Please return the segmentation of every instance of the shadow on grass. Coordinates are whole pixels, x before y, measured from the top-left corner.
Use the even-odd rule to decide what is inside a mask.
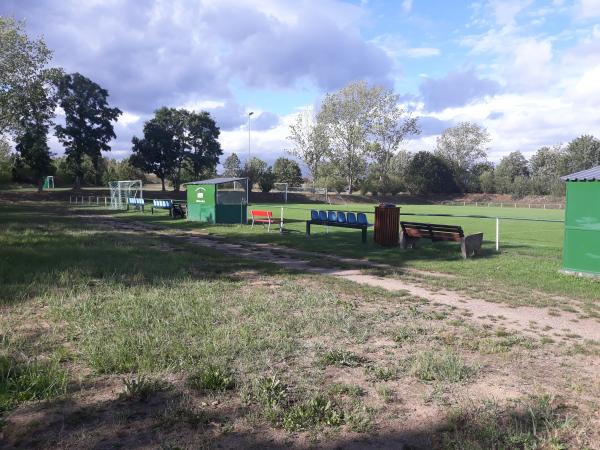
[[[47,448],[232,448],[277,449],[306,448],[305,440],[297,434],[288,434],[260,418],[260,412],[249,406],[241,406],[236,399],[238,393],[218,394],[219,402],[210,401],[216,398],[183,391],[173,386],[152,393],[144,400],[122,398],[114,387],[100,382],[94,388],[101,394],[83,401],[60,399],[25,407],[19,412],[25,417],[36,417],[26,425],[9,423],[5,430],[5,448],[22,449]],[[315,448],[376,449],[513,448],[545,448],[545,444],[567,442],[569,430],[566,411],[561,405],[545,404],[543,398],[530,400],[525,400],[519,405],[510,404],[501,406],[484,402],[484,407],[476,407],[477,414],[448,412],[445,418],[423,421],[418,425],[406,426],[399,422],[387,425],[385,433],[370,429],[360,433],[347,433],[341,430],[339,434],[329,435],[324,442],[315,441],[310,446]],[[248,416],[252,416],[251,426],[235,427]]]

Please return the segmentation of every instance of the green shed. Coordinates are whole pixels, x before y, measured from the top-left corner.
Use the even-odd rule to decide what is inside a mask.
[[[237,223],[247,223],[248,178],[215,178],[195,182],[185,183],[187,194],[187,219],[191,221],[199,221],[213,224],[218,223],[228,224]]]
[[[564,271],[572,273],[600,276],[600,166],[561,177],[566,183],[566,200],[565,223],[563,255],[563,267]]]

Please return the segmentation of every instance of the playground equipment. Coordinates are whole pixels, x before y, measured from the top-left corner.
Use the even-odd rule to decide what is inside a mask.
[[[247,220],[248,188],[248,178],[215,178],[186,183],[187,197],[187,219],[191,221],[197,221],[209,223],[236,223],[245,224]]]
[[[111,200],[110,205],[110,209],[126,209],[128,205],[128,199],[133,198],[143,199],[143,186],[141,180],[122,180],[120,181],[112,181],[108,183],[110,191],[110,196]]]
[[[46,176],[44,180],[43,187],[42,189],[45,190],[54,189],[55,185],[54,184],[54,177],[52,176]]]
[[[563,271],[571,273],[600,276],[600,166],[561,177],[566,182],[566,202],[563,255]]]

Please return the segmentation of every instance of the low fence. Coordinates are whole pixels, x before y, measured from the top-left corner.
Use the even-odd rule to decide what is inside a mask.
[[[486,207],[514,208],[535,209],[565,209],[565,203],[531,203],[509,202],[488,202],[484,201],[478,202],[456,201],[443,201],[439,204],[450,206],[463,206]]]
[[[491,220],[495,221],[495,245],[496,251],[500,251],[501,225],[502,221],[536,222],[555,223],[564,224],[564,220],[556,219],[526,218],[521,217],[501,216],[471,215],[450,214],[438,213],[408,213],[402,212],[400,216],[447,218],[459,218],[485,220]],[[305,215],[307,221],[310,217],[310,209],[289,207],[285,206],[277,206],[265,204],[252,204],[252,208],[262,208],[271,210],[280,214],[281,230],[283,231],[286,217],[295,216],[294,211],[301,212]],[[328,208],[327,211],[340,211],[366,214],[370,222],[374,223],[374,210],[369,211],[347,208]]]
[[[500,247],[501,221],[534,222],[559,223],[564,223],[564,220],[556,219],[547,219],[504,216],[469,215],[437,213],[412,213],[402,212],[401,216],[427,217],[444,218],[463,218],[468,219],[491,220],[495,221],[495,247],[498,252]],[[300,208],[284,206],[278,206],[271,204],[250,204],[248,208],[259,208],[273,211],[275,213],[279,214],[278,220],[280,221],[280,231],[283,232],[285,225],[286,217],[289,221],[300,214],[308,220],[310,217],[310,208]],[[110,207],[110,197],[104,196],[78,196],[69,196],[69,203],[75,205],[106,207]],[[362,210],[346,208],[328,208],[327,211],[342,211],[366,214],[370,221],[374,222],[374,210]],[[152,202],[152,198],[146,198],[145,200]]]

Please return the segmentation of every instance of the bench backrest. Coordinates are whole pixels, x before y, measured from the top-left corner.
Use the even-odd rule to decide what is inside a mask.
[[[401,222],[401,226],[404,233],[409,237],[424,238],[428,238],[433,240],[452,241],[459,241],[464,237],[464,233],[462,227],[455,225],[432,224],[413,222]]]
[[[368,220],[367,219],[366,214],[362,213],[358,213],[357,216],[357,223],[362,225],[366,225],[368,224]]]
[[[272,211],[260,210],[251,210],[251,216],[254,217],[266,217],[271,218],[274,216],[273,215]]]
[[[356,224],[357,222],[356,214],[353,212],[348,212],[347,215],[347,223],[350,224]]]
[[[319,212],[316,210],[311,210],[311,220],[316,221],[320,220],[319,219]]]
[[[343,212],[338,212],[337,215],[337,222],[340,223],[346,223],[346,214]]]
[[[328,211],[327,218],[328,221],[331,222],[336,222],[337,220],[337,213],[334,211]]]
[[[327,212],[322,210],[320,210],[319,213],[319,220],[323,221],[327,221],[328,220],[327,216]]]
[[[134,205],[143,205],[144,203],[144,199],[142,198],[128,198],[128,203]]]
[[[153,207],[158,208],[162,208],[169,209],[171,208],[173,204],[172,200],[155,199],[154,201],[153,199]]]

